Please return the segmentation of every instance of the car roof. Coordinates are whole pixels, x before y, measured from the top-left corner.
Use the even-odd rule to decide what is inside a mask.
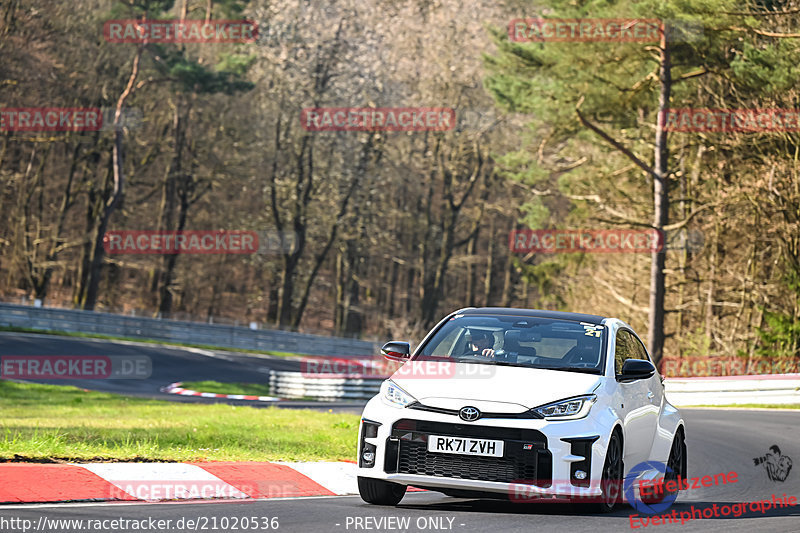
[[[608,317],[590,314],[532,309],[512,308],[490,307],[482,307],[480,308],[467,308],[459,310],[458,313],[464,315],[513,315],[565,320],[578,321],[596,324],[600,324]]]

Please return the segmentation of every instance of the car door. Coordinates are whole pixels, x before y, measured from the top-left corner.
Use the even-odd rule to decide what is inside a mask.
[[[664,389],[663,384],[658,373],[654,373],[649,379],[641,380],[646,386],[646,396],[648,403],[645,405],[649,408],[648,420],[651,420],[652,428],[649,434],[649,438],[648,442],[652,442],[655,437],[655,433],[664,398]],[[637,359],[652,361],[648,353],[640,339],[635,334],[630,333],[633,350]],[[650,459],[648,450],[648,455],[647,459]]]
[[[619,381],[623,363],[628,359],[647,359],[646,353],[639,352],[638,340],[628,329],[619,329],[616,334],[615,341],[615,374],[617,378],[617,384],[621,399],[621,403],[625,407],[620,409],[625,435],[625,462],[632,467],[641,462],[648,460],[656,427],[658,410],[653,410],[654,403],[649,379],[642,379],[627,381]]]

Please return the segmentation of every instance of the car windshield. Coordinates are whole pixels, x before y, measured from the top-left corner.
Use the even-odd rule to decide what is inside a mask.
[[[444,324],[420,350],[414,360],[452,360],[463,363],[504,365],[602,374],[602,348],[605,331],[603,325],[572,320],[500,315],[467,316],[457,315]]]

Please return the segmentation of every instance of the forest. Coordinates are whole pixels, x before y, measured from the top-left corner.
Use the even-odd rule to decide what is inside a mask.
[[[706,357],[790,363],[800,360],[800,4],[795,0],[492,1],[416,0],[2,0],[0,7],[0,300],[13,303],[42,301],[44,305],[168,318],[243,324],[372,339],[416,341],[447,312],[470,305],[566,310],[620,317],[640,332],[655,360]],[[198,231],[255,233],[273,244],[253,253],[109,254],[107,237],[114,232]],[[656,231],[666,242],[659,251],[602,253],[514,248],[514,233],[551,230]],[[201,43],[194,39],[137,39],[112,24],[132,20],[190,21],[247,21],[246,29]],[[436,109],[435,127],[391,128],[321,121],[320,109]],[[540,21],[657,21],[657,32],[548,37]],[[97,109],[103,125],[93,128],[21,127],[18,109]]]

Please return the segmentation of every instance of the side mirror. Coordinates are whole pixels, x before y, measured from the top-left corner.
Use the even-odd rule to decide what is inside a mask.
[[[616,378],[619,380],[629,380],[646,379],[654,375],[656,370],[654,366],[650,361],[638,359],[628,359],[623,364],[621,374]]]
[[[410,357],[410,345],[408,342],[392,341],[387,343],[382,347],[381,352],[384,358],[391,361],[397,361],[402,362],[408,360]]]

